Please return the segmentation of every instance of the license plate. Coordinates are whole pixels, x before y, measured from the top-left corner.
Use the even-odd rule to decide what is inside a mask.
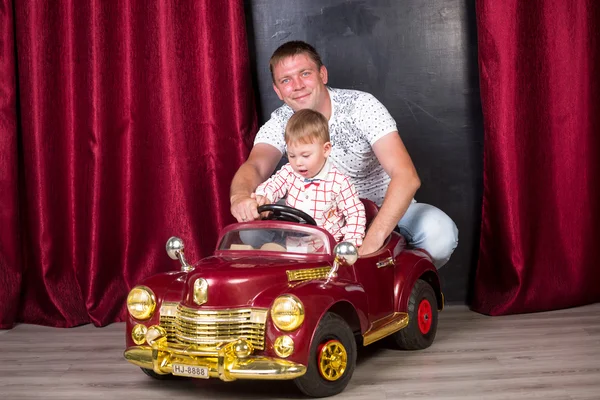
[[[173,364],[172,371],[173,375],[181,376],[198,378],[207,379],[209,378],[209,370],[207,367],[199,366],[193,366],[181,364]]]

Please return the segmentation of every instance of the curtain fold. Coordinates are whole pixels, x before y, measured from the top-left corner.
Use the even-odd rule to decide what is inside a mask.
[[[598,74],[600,66],[600,3],[586,0],[510,1],[478,0],[477,5],[480,79],[485,133],[484,156],[484,193],[480,253],[475,282],[473,310],[492,315],[552,310],[600,301],[600,271],[597,258],[600,218],[600,82]]]
[[[233,221],[229,211],[229,185],[237,168],[247,157],[257,125],[253,99],[242,1],[147,2],[142,0],[100,1],[10,1],[2,0],[2,32],[0,77],[2,128],[0,170],[2,209],[0,216],[1,283],[10,291],[1,291],[0,326],[6,329],[19,322],[65,327],[91,322],[99,326],[124,319],[126,293],[140,279],[151,274],[180,268],[165,253],[165,243],[170,236],[180,236],[186,244],[186,258],[194,260],[212,253],[220,228]]]
[[[19,193],[18,189],[19,173],[18,139],[17,128],[17,89],[15,60],[13,12],[12,0],[0,0],[0,328],[9,326],[16,317],[20,302],[19,294],[21,289],[22,281],[23,263],[20,244],[22,238],[20,234],[19,223]]]

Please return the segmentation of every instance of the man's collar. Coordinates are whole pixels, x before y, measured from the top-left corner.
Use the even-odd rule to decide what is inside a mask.
[[[331,114],[329,118],[329,122],[330,121],[334,120],[335,110],[335,103],[333,99],[334,99],[334,93],[331,87],[327,86],[326,85],[327,92],[328,90],[330,105],[330,109]]]

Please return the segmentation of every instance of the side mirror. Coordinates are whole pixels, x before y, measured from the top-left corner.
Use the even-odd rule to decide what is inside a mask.
[[[358,256],[358,251],[355,245],[349,242],[339,242],[334,248],[334,264],[329,273],[327,278],[327,282],[337,276],[337,272],[340,266],[350,266],[356,263]]]
[[[171,237],[166,244],[166,250],[169,257],[175,260],[179,260],[182,267],[182,271],[187,272],[192,268],[185,259],[184,254],[184,246],[183,242],[180,238],[176,237]]]
[[[341,265],[350,266],[356,262],[358,258],[358,251],[355,245],[349,242],[342,242],[337,244],[334,248],[335,261]]]

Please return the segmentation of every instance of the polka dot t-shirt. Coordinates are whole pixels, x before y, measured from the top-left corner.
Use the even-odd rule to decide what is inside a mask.
[[[329,123],[332,150],[329,160],[344,174],[349,177],[358,192],[360,197],[370,199],[380,206],[383,201],[390,179],[380,164],[371,146],[379,139],[389,133],[397,131],[396,123],[387,110],[375,97],[368,93],[354,90],[328,88],[332,104],[332,113]],[[271,119],[262,126],[256,136],[254,144],[263,143],[272,145],[278,149],[284,154],[286,150],[284,138],[285,127],[289,119],[293,114],[293,110],[285,104],[271,113]]]

